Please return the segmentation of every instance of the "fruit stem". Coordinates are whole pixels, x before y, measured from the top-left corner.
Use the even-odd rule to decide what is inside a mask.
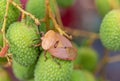
[[[108,59],[109,61],[107,62],[111,63],[120,62],[120,55],[117,55],[113,56]]]
[[[110,52],[106,49],[105,49],[104,53],[105,52],[103,57],[100,62],[96,68],[95,73],[94,71],[95,75],[99,73],[103,73],[104,71],[104,69],[108,62],[109,58],[109,56]]]
[[[11,1],[7,0],[6,8],[4,18],[3,25],[1,31],[3,35],[3,48],[7,46],[8,46],[8,40],[6,38],[6,25],[8,16],[8,12],[10,4],[10,2]],[[8,59],[9,55],[6,55],[5,57],[8,61],[8,63],[10,63],[10,59],[9,58]],[[8,51],[9,47],[7,50],[2,50],[4,51]],[[4,52],[3,51],[3,53],[4,53]]]
[[[35,24],[39,26],[40,25],[42,24],[40,23],[39,18],[38,20],[35,16],[21,8],[19,5],[12,0],[10,0],[11,4],[14,6],[20,11],[26,15],[31,17],[31,20],[32,18],[35,22]]]
[[[65,30],[70,33],[72,34],[72,36],[76,37],[80,37],[78,36],[83,37],[89,38],[92,39],[90,38],[99,39],[99,35],[96,33],[85,31],[83,30],[73,29],[70,27],[65,27]]]
[[[63,28],[63,25],[60,13],[57,2],[58,1],[54,0],[55,12],[56,18],[59,25]]]
[[[49,13],[48,11],[50,19],[52,20],[55,27],[59,32],[61,35],[65,35],[67,38],[72,39],[72,36],[70,36],[67,34],[65,34],[67,33],[63,31],[58,24],[57,25],[56,19],[55,19],[53,14],[49,3],[51,1],[48,0],[46,1],[47,3],[46,2],[47,6]]]
[[[9,0],[7,0],[6,8],[4,18],[3,25],[1,30],[3,34],[3,47],[7,46],[5,45],[9,43],[8,42],[6,38],[6,31],[5,33],[6,29],[6,25],[8,16],[8,12],[10,3]]]
[[[46,0],[46,12],[45,21],[47,30],[51,29],[50,28],[50,24],[49,21],[50,23],[49,19],[50,21],[49,15],[49,11],[47,7],[48,3],[49,3],[48,0]]]

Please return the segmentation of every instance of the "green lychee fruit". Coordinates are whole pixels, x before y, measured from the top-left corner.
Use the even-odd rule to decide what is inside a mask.
[[[73,5],[75,0],[56,0],[59,6],[63,8],[67,8]]]
[[[51,53],[47,53],[47,59],[45,59],[44,52],[43,52],[38,61],[37,66],[36,64],[35,75],[35,81],[70,81],[72,72],[73,70],[73,63],[70,61],[61,60],[56,58],[53,59],[51,55],[49,54]]]
[[[105,16],[105,14],[109,12],[111,9],[110,5],[108,1],[109,0],[95,0],[96,2],[96,6],[101,16]]]
[[[84,69],[91,71],[93,71],[95,69],[98,62],[98,53],[93,49],[89,47],[80,47],[82,48],[78,48],[78,55],[77,59],[76,59],[74,64],[77,64],[78,65]]]
[[[12,81],[7,71],[0,67],[0,81]]]
[[[98,11],[103,18],[109,11],[110,11],[114,9],[118,9],[120,6],[120,1],[118,0],[95,0],[96,6],[98,10]],[[112,3],[112,4],[111,5],[111,3]]]
[[[116,51],[119,50],[120,50],[120,32],[119,34],[120,28],[119,30],[120,26],[120,21],[119,23],[120,19],[119,20],[120,16],[120,10],[114,10],[110,12],[104,17],[104,18],[101,25],[100,30],[100,38],[103,44],[107,49]]]
[[[73,70],[72,74],[71,78],[72,76],[71,81],[86,81],[85,78],[85,77],[82,71],[80,70]]]
[[[34,77],[33,79],[27,80],[28,81],[34,81]]]
[[[71,77],[72,77],[71,81],[96,81],[94,76],[92,76],[94,75],[89,72],[84,70],[74,70]]]
[[[10,4],[8,12],[8,16],[7,19],[8,17],[7,22],[7,26],[8,26],[12,23],[18,20],[18,19],[20,15],[20,11],[15,7],[11,4]],[[0,0],[0,28],[1,30],[4,18],[6,8],[7,0]],[[20,0],[13,0],[17,3],[20,4]]]
[[[35,15],[35,17],[39,18],[37,19],[41,19],[45,18],[46,14],[46,3],[45,2],[47,1],[43,0],[29,0],[26,6],[26,10],[34,15]],[[41,23],[40,30],[42,31],[46,31],[46,24],[45,23]],[[53,1],[55,0],[50,0],[50,5],[53,12],[55,12],[54,6],[54,2]],[[53,26],[51,21],[49,22],[51,26]],[[33,6],[33,4],[34,4],[34,5]],[[28,17],[28,19],[29,19],[29,18]]]
[[[39,42],[40,41],[35,39],[40,39],[39,34],[37,34],[37,29],[35,28],[38,28],[34,25],[30,25],[32,26],[26,24],[23,22],[16,22],[12,24],[11,24],[7,32],[7,37],[10,44],[10,51],[13,55],[13,57],[15,60],[15,61],[24,66],[29,66],[35,63],[37,59],[39,52],[39,48],[37,47],[32,46],[35,45],[39,43]]]
[[[83,70],[84,76],[85,74],[86,81],[96,81],[96,80],[93,74],[85,70]]]
[[[12,66],[13,72],[17,79],[18,78],[20,80],[28,80],[33,78],[34,76],[34,72],[35,64],[32,65],[28,67],[23,66],[18,63],[14,60],[13,61],[13,65]]]

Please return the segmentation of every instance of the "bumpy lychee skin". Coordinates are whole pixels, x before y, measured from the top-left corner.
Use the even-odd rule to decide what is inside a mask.
[[[2,68],[0,66],[0,81],[12,81],[8,73],[6,72],[8,71],[6,71]]]
[[[8,26],[12,23],[18,20],[18,19],[20,15],[20,11],[11,4],[10,5],[8,12],[8,17],[6,18],[8,18],[7,22],[7,26]],[[2,25],[5,13],[6,8],[7,0],[0,0],[0,30],[2,27]],[[13,0],[17,3],[20,4],[20,0]]]
[[[45,17],[46,13],[46,1],[44,0],[29,0],[26,6],[26,10],[34,15],[36,16],[34,17],[37,17],[39,19],[43,19]],[[46,31],[46,27],[45,23],[41,23],[40,30],[42,31]],[[54,8],[54,2],[53,1],[55,0],[50,0],[50,5],[53,12],[55,12],[55,8],[54,10],[55,6]],[[51,20],[50,22],[51,28],[53,26]],[[28,18],[28,20],[32,22],[33,21]]]
[[[70,81],[71,78],[71,74],[73,70],[73,63],[71,61],[67,61],[54,58],[54,60],[48,52],[47,54],[47,61],[45,58],[44,54],[41,55],[36,66],[35,73],[35,81]],[[57,64],[58,63],[60,64]]]
[[[28,67],[23,66],[18,63],[14,60],[13,61],[13,65],[12,66],[13,72],[17,79],[18,78],[20,80],[28,80],[33,78],[34,76],[34,72],[35,64],[32,65]]]
[[[75,1],[76,0],[56,0],[59,6],[65,8],[67,8],[73,5]]]
[[[98,53],[93,49],[89,47],[80,47],[78,50],[78,55],[77,59],[76,59],[74,64],[77,65],[78,65],[84,69],[91,71],[93,71],[95,69],[98,62]]]
[[[39,43],[39,40],[34,40],[36,39],[40,39],[38,34],[37,33],[36,28],[38,27],[34,26],[29,26],[23,22],[16,22],[12,24],[11,24],[7,32],[7,37],[9,41],[10,45],[10,51],[13,55],[13,57],[15,60],[17,62],[24,66],[29,66],[35,63],[37,59],[39,52],[39,48],[34,47],[33,45],[35,45]]]
[[[114,10],[110,12],[105,16],[105,17],[102,22],[100,30],[100,38],[103,44],[107,49],[116,51],[119,50],[120,50],[120,10]]]

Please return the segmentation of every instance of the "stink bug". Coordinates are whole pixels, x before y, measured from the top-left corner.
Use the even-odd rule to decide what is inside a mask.
[[[72,47],[72,43],[65,37],[57,33],[56,34],[56,35],[59,40],[57,47]]]
[[[41,38],[42,40],[42,48],[45,50],[47,50],[54,46],[54,47],[58,46],[56,47],[72,47],[72,45],[70,41],[68,39],[61,35],[57,33],[52,30],[50,30]]]
[[[42,38],[42,48],[46,51],[50,52],[52,56],[56,57],[60,59],[67,60],[74,60],[76,57],[77,52],[76,49],[74,49],[71,43],[68,39],[61,35],[57,33],[52,30],[49,30]]]
[[[59,48],[52,48],[47,51],[51,53],[51,56],[52,54],[55,58],[56,57],[60,59],[67,60],[75,60],[75,59],[77,55],[77,50],[75,48],[69,47],[63,48],[57,47]]]

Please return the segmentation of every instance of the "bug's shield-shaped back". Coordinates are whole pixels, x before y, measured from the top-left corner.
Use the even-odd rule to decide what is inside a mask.
[[[47,50],[50,54],[51,52],[51,55],[60,59],[67,60],[74,60],[76,58],[77,54],[77,50],[74,48],[73,48],[72,44],[67,38],[62,35],[60,35],[60,34],[53,31],[54,30],[49,30],[42,38],[42,46],[44,50]]]
[[[63,47],[60,47],[56,48],[52,48],[47,51],[50,53],[55,57],[66,60],[75,60],[75,59],[77,55],[77,50],[76,49],[72,47],[68,47],[64,48]]]
[[[61,46],[64,47],[62,46],[67,47],[72,47],[72,43],[65,37],[57,33],[56,34],[56,35],[59,40],[58,48],[59,47],[61,47],[59,44],[63,45]]]
[[[54,46],[54,45],[58,39],[57,40],[56,34],[53,30],[49,30],[41,39],[42,39],[42,46],[44,50],[48,50],[50,47]]]

